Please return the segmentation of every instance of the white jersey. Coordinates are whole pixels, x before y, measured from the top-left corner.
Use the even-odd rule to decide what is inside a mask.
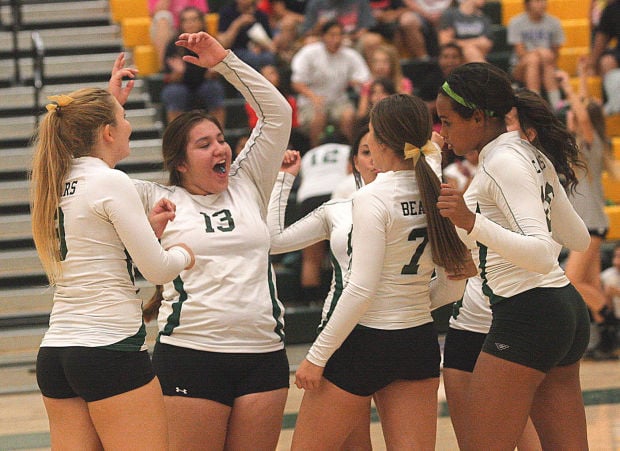
[[[468,279],[462,301],[456,301],[449,323],[451,328],[484,334],[488,334],[492,320],[492,314],[488,297],[483,294],[482,287],[483,281],[479,275]]]
[[[470,210],[477,213],[473,230],[468,234],[462,229],[457,229],[461,238],[470,248],[479,247],[479,261],[484,293],[493,303],[536,287],[561,287],[570,283],[558,263],[558,256],[563,245],[574,250],[586,250],[590,240],[589,234],[584,224],[572,207],[551,163],[540,151],[519,136],[518,131],[503,134],[486,145],[480,153],[478,170],[464,196]]]
[[[379,174],[374,182],[360,189],[353,197],[353,219],[351,272],[348,283],[329,321],[310,349],[306,359],[322,367],[357,324],[377,329],[392,330],[415,327],[432,322],[430,282],[434,267],[427,237],[427,221],[414,171],[399,171]],[[427,158],[439,178],[441,173],[440,154]],[[460,298],[463,292],[463,283],[455,283],[459,287],[450,301]]]
[[[232,164],[228,189],[222,193],[210,195],[192,195],[180,186],[168,187],[153,183],[136,181],[136,186],[145,204],[149,209],[160,197],[166,197],[176,204],[176,216],[174,221],[168,224],[161,240],[163,245],[181,241],[192,245],[196,261],[194,268],[182,272],[175,281],[164,286],[163,301],[158,318],[159,340],[163,343],[205,351],[235,353],[262,353],[283,349],[283,307],[277,296],[273,271],[269,259],[270,238],[266,220],[269,198],[288,142],[291,125],[291,109],[285,98],[280,95],[274,86],[230,52],[224,60],[214,68],[241,92],[259,116],[258,122],[244,148]]]
[[[271,253],[276,254],[295,251],[320,241],[329,240],[330,252],[330,259],[333,269],[333,273],[329,292],[324,303],[320,328],[324,326],[336,305],[346,283],[350,259],[350,233],[352,225],[352,199],[335,199],[325,203],[288,227],[284,227],[285,213],[288,199],[295,177],[290,174],[280,172],[274,188],[269,207],[268,221],[271,237]]]
[[[300,170],[301,182],[296,195],[298,204],[309,198],[331,194],[347,175],[347,169],[349,160],[350,146],[345,144],[333,143],[327,143],[309,150],[303,155]]]
[[[155,283],[163,283],[172,280],[191,260],[189,252],[177,246],[165,252],[158,242],[145,215],[140,201],[129,177],[123,172],[112,169],[103,161],[94,157],[81,157],[73,160],[59,204],[58,223],[60,237],[62,275],[57,283],[50,319],[50,326],[43,339],[41,346],[78,346],[95,347],[106,346],[110,349],[131,351],[145,349],[145,328],[142,320],[141,299],[134,284],[132,259],[146,278]]]

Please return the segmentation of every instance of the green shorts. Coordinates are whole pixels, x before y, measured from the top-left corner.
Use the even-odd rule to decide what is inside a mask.
[[[546,373],[553,367],[570,365],[580,360],[587,347],[589,339],[589,318],[586,306],[582,298],[573,286],[571,284],[560,288],[535,288],[506,299],[491,306],[493,315],[492,325],[483,346],[482,351],[503,359],[524,365]]]

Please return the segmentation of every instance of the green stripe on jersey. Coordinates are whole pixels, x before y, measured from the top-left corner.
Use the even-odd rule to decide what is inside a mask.
[[[172,312],[166,320],[166,324],[160,335],[165,335],[170,336],[175,328],[179,325],[180,319],[180,315],[183,302],[187,300],[187,294],[184,288],[184,283],[179,275],[173,281],[175,290],[179,293],[179,298],[177,302],[173,303],[172,308]],[[159,342],[159,335],[158,340]]]
[[[60,249],[60,256],[61,262],[65,260],[67,253],[67,247],[65,234],[64,219],[64,214],[60,206],[57,211],[57,215],[58,225],[57,229],[58,233]]]
[[[128,337],[116,343],[110,345],[98,347],[101,349],[104,349],[116,351],[140,351],[145,342],[146,332],[144,321],[142,323],[138,331],[135,335]]]
[[[272,266],[270,257],[268,257],[268,283],[270,295],[272,306],[272,314],[276,324],[274,330],[275,333],[280,337],[280,341],[284,341],[284,325],[280,318],[282,314],[282,310],[277,302],[276,291],[273,279]]]
[[[335,288],[334,293],[330,302],[330,306],[325,319],[321,323],[318,328],[318,332],[320,333],[327,323],[331,316],[342,294],[343,288],[344,283],[343,282],[342,269],[339,264],[336,258],[330,249],[329,255],[334,271],[334,276]]]

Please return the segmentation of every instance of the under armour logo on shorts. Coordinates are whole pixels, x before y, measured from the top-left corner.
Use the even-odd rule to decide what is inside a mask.
[[[507,349],[511,346],[505,344],[499,343],[496,342],[495,345],[498,350],[502,351]]]
[[[178,387],[175,387],[175,391],[178,393],[182,393],[186,395],[188,394],[188,393],[187,389],[182,389]]]

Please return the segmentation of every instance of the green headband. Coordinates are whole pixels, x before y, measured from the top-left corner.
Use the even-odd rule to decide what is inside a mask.
[[[452,99],[459,104],[465,107],[473,110],[480,109],[487,115],[493,117],[498,115],[493,111],[480,108],[475,104],[468,101],[458,94],[452,90],[447,81],[442,85],[442,90]]]

